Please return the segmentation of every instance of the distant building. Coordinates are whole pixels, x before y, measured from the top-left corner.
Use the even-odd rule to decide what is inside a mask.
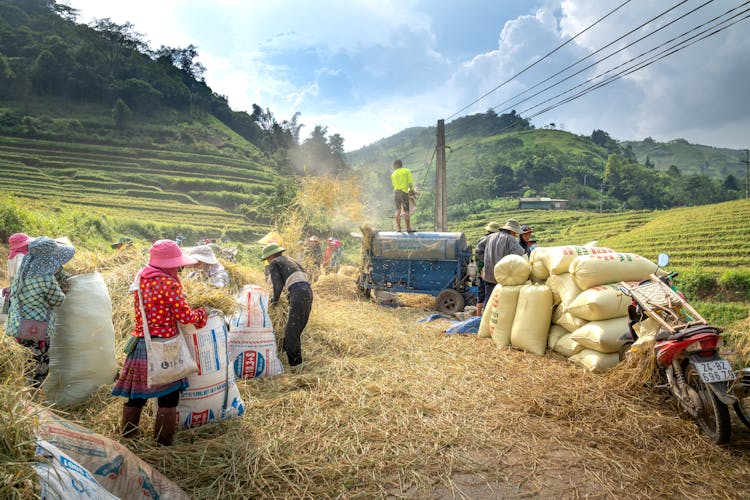
[[[560,199],[553,199],[545,197],[535,197],[531,198],[519,198],[519,209],[566,209],[568,200]]]

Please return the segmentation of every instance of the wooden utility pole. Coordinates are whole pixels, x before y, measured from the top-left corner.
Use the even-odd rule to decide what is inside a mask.
[[[436,152],[436,167],[435,190],[435,219],[434,228],[436,232],[443,232],[447,231],[447,200],[445,143],[445,127],[444,120],[440,119],[437,123]]]
[[[746,149],[745,152],[746,154],[744,162],[746,165],[746,173],[745,190],[745,194],[746,198],[750,198],[750,149]]]

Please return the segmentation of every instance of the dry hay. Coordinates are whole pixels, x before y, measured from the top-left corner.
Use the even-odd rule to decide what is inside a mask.
[[[428,294],[400,293],[398,293],[399,299],[403,302],[404,306],[414,308],[426,310],[435,310],[436,306],[436,298],[433,296]]]
[[[337,274],[348,277],[349,278],[355,280],[358,278],[359,274],[358,268],[354,266],[348,265],[343,265],[338,269]]]
[[[238,263],[220,260],[230,276],[230,282],[228,287],[229,293],[236,294],[240,292],[243,286],[248,284],[263,285],[266,281],[263,271],[249,268]]]
[[[66,271],[73,275],[85,274],[95,272],[101,272],[119,268],[135,260],[147,260],[145,249],[130,245],[126,245],[119,248],[113,251],[103,252],[77,248],[74,257],[63,267]]]
[[[357,300],[360,295],[355,281],[348,277],[337,274],[327,274],[320,277],[313,286],[314,297],[330,301],[349,300]]]
[[[277,377],[237,382],[247,407],[244,418],[178,433],[174,447],[155,447],[149,433],[152,420],[150,404],[141,423],[142,434],[127,445],[195,498],[303,497],[307,498],[354,497],[582,497],[748,497],[750,493],[750,432],[735,424],[731,445],[717,448],[703,438],[693,422],[647,384],[630,383],[626,364],[602,375],[591,374],[557,356],[536,356],[509,349],[498,350],[490,339],[444,334],[437,323],[415,323],[423,314],[417,310],[384,308],[368,301],[315,301],[309,325],[302,335],[304,363],[301,369]],[[123,399],[113,397],[102,387],[87,404],[70,411],[70,416],[97,432],[116,438]],[[468,479],[473,485],[472,495],[460,488]]]
[[[238,311],[239,306],[234,296],[230,294],[227,289],[214,287],[205,281],[189,279],[183,279],[182,282],[184,294],[189,305],[193,308],[205,307],[211,309],[216,309],[222,311],[226,316],[230,316],[234,314]]]

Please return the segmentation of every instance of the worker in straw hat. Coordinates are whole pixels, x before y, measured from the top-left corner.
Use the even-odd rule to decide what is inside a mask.
[[[476,315],[481,316],[483,305],[486,299],[484,288],[484,281],[481,276],[484,264],[484,255],[487,237],[492,234],[498,232],[500,229],[500,223],[491,220],[485,227],[485,234],[479,238],[475,247],[475,262],[477,266],[478,280],[478,291]]]
[[[527,256],[531,251],[530,239],[531,241],[533,231],[531,227],[525,224],[520,226],[521,232],[519,238],[519,243],[524,250]]]
[[[133,437],[137,432],[143,407],[149,398],[157,398],[157,409],[154,421],[154,436],[160,445],[172,445],[177,425],[177,409],[181,392],[189,386],[187,377],[163,384],[148,386],[148,354],[144,333],[144,319],[151,338],[170,338],[179,335],[178,322],[184,324],[194,324],[196,328],[202,328],[207,323],[208,313],[205,308],[191,309],[185,300],[179,274],[180,268],[196,264],[196,260],[184,254],[174,240],[158,240],[150,247],[148,264],[139,270],[130,288],[133,295],[135,314],[135,325],[125,349],[127,355],[111,395],[125,397],[122,416],[122,435],[126,438]]]
[[[307,324],[309,317],[313,300],[313,293],[306,274],[300,264],[293,259],[282,254],[286,249],[275,243],[270,243],[262,249],[261,258],[268,260],[268,271],[273,287],[273,296],[270,302],[271,307],[277,304],[280,298],[282,291],[286,291],[289,304],[288,318],[285,326],[283,340],[283,349],[286,353],[290,367],[302,364],[301,334]]]
[[[499,231],[488,236],[485,245],[483,274],[482,277],[485,283],[485,297],[489,298],[493,290],[497,283],[494,274],[494,266],[504,257],[511,254],[520,255],[524,255],[525,251],[520,245],[517,240],[517,236],[522,232],[520,225],[516,219],[508,219],[504,226],[500,227]]]
[[[205,277],[212,286],[219,287],[224,287],[228,285],[230,280],[229,274],[221,263],[217,259],[211,245],[199,245],[199,246],[184,248],[183,252],[198,262],[192,267],[196,270],[189,272],[186,279],[200,279]]]

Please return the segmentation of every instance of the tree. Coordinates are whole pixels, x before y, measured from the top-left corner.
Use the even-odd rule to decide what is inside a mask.
[[[722,183],[721,188],[726,191],[739,191],[741,188],[739,181],[734,175],[730,174],[729,173]]]
[[[116,129],[124,130],[127,126],[132,112],[125,102],[120,98],[118,98],[115,103],[112,110],[112,114]]]

